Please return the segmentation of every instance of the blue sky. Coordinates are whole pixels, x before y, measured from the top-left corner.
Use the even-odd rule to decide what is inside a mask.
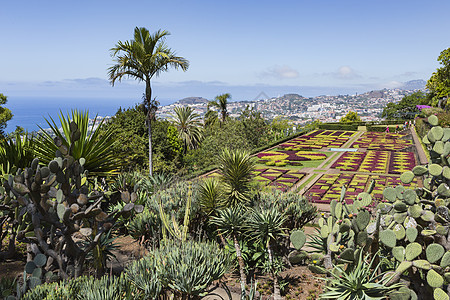
[[[109,49],[118,41],[131,39],[134,27],[147,27],[151,32],[161,28],[172,32],[166,41],[171,48],[191,62],[188,72],[172,70],[153,80],[154,95],[163,101],[176,100],[190,96],[212,97],[229,91],[235,100],[252,100],[261,90],[270,96],[291,92],[306,96],[360,92],[389,87],[396,87],[409,80],[428,79],[438,66],[436,59],[441,51],[449,47],[448,12],[450,8],[450,1],[379,0],[337,1],[312,0],[284,1],[172,1],[45,1],[23,1],[2,1],[0,12],[1,55],[0,60],[0,92],[9,96],[10,101],[15,97],[32,97],[129,98],[140,99],[145,86],[132,81],[123,82],[111,87],[107,79],[107,68],[113,64]]]

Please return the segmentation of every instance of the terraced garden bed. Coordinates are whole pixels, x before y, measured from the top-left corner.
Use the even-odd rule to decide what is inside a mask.
[[[255,180],[262,184],[263,186],[267,186],[274,187],[283,191],[286,191],[302,179],[306,174],[301,172],[297,170],[284,169],[280,168],[258,168],[253,172],[255,176]]]
[[[323,174],[316,182],[305,194],[309,201],[317,203],[329,203],[333,200],[339,200],[342,188],[343,185],[347,187],[344,200],[348,203],[352,203],[358,194],[367,190],[369,184],[371,183],[372,179],[375,180],[375,187],[371,194],[374,199],[381,201],[384,195],[382,195],[384,188],[389,186],[394,187],[400,184],[406,187],[410,187],[414,188],[418,185],[416,180],[409,184],[403,184],[398,176],[368,175],[358,174],[342,173],[340,174]]]
[[[351,145],[352,148],[367,148],[368,150],[391,151],[399,151],[404,149],[412,145],[412,140],[402,139],[406,136],[404,134],[396,133],[369,132],[365,132],[360,138]]]
[[[332,147],[338,148],[345,144],[356,132],[350,131],[324,130],[316,130],[307,134],[293,139],[280,145],[279,147],[288,150],[319,150],[323,148]]]
[[[260,158],[259,163],[263,163],[269,166],[283,166],[287,165],[298,166],[302,165],[301,161],[323,160],[327,158],[327,154],[315,151],[306,151],[284,150],[273,150],[259,153],[256,157]]]
[[[413,168],[416,164],[416,160],[413,152],[401,152],[379,151],[368,151],[366,152],[347,152],[341,155],[341,157],[332,164],[331,168],[346,171],[363,172],[378,173],[382,174],[386,173],[393,174],[400,174]]]

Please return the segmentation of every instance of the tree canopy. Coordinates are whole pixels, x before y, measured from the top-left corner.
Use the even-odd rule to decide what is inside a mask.
[[[356,112],[352,111],[349,111],[346,116],[342,117],[339,122],[344,123],[359,122],[363,121],[361,119]]]
[[[448,98],[450,94],[450,47],[441,52],[437,60],[442,66],[435,71],[432,75],[428,81],[426,86],[430,92],[431,104],[434,106],[444,107]]]
[[[428,99],[426,94],[422,91],[418,91],[410,95],[404,97],[398,103],[394,103],[390,102],[383,110],[382,117],[388,119],[413,119],[419,111],[416,106],[419,105],[424,105],[428,103]]]
[[[11,111],[7,108],[3,107],[7,102],[7,96],[6,96],[1,93],[0,94],[0,137],[4,137],[4,131],[7,125],[7,122],[12,119],[13,115]]]

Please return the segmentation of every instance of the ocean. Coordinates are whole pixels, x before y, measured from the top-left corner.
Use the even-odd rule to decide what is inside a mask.
[[[29,131],[29,132],[39,130],[39,126],[45,129],[49,127],[45,119],[53,118],[59,126],[59,115],[61,111],[65,116],[74,109],[83,110],[88,110],[90,118],[94,118],[96,115],[104,117],[114,115],[121,106],[124,109],[132,107],[141,100],[110,98],[82,98],[52,97],[8,97],[8,103],[4,106],[11,110],[14,116],[7,124],[6,133],[14,131],[18,125]],[[175,101],[161,101],[161,105],[167,105]]]

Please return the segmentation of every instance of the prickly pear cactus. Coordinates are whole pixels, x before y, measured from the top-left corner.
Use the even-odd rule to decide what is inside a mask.
[[[55,154],[55,158],[46,166],[40,164],[37,158],[33,160],[30,167],[23,170],[18,170],[15,176],[10,175],[8,179],[3,182],[2,197],[8,200],[8,205],[0,208],[18,211],[23,225],[17,233],[17,240],[29,244],[35,253],[41,253],[45,255],[48,268],[54,271],[61,278],[75,277],[81,274],[86,256],[98,243],[102,235],[111,228],[119,216],[125,216],[133,210],[142,211],[142,207],[136,205],[129,199],[122,211],[115,211],[108,214],[102,210],[100,205],[105,199],[103,193],[89,188],[87,181],[87,172],[83,166],[85,162],[84,157],[76,161],[71,154],[73,147],[67,148],[57,136],[54,141],[59,149]],[[42,262],[42,256],[36,255],[35,260],[28,262],[27,274],[44,273],[40,266]],[[79,131],[76,122],[72,122],[69,127],[73,142],[79,138]],[[83,247],[74,241],[74,233],[86,237],[87,246]],[[25,285],[35,286],[40,283],[41,276],[31,276],[30,280],[25,280]],[[33,269],[34,265],[39,268]]]
[[[333,269],[333,265],[353,264],[359,255],[360,251],[368,251],[373,239],[372,234],[375,227],[375,223],[371,216],[371,210],[372,198],[370,194],[374,186],[373,182],[369,188],[368,192],[364,192],[359,194],[352,204],[348,204],[344,201],[345,187],[342,188],[341,197],[339,201],[331,200],[330,207],[330,213],[322,213],[318,222],[319,226],[318,231],[319,237],[323,242],[322,256],[317,259],[309,259],[309,266],[310,270],[316,273],[327,273],[327,270]]]
[[[409,282],[409,287],[423,299],[449,299],[450,294],[444,291],[444,286],[450,283],[450,236],[449,231],[450,219],[449,215],[450,193],[449,187],[450,183],[450,128],[443,128],[438,125],[438,120],[436,116],[431,116],[427,119],[432,129],[424,136],[423,141],[430,153],[431,160],[428,165],[414,167],[411,171],[404,172],[400,178],[403,183],[408,184],[416,177],[423,179],[423,187],[415,190],[406,189],[402,186],[386,188],[383,193],[385,202],[379,204],[377,208],[381,215],[379,239],[382,247],[391,259],[396,261],[396,267],[392,283],[401,279]],[[421,288],[424,279],[430,289]]]

